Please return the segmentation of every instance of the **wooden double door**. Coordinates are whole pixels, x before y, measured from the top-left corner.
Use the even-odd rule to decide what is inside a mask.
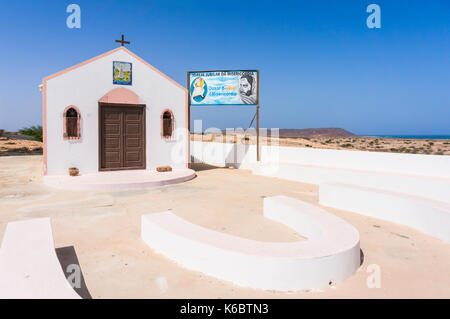
[[[146,133],[145,109],[145,105],[128,105],[99,103],[99,136],[100,140],[99,157],[100,171],[138,169],[146,169],[146,141],[145,137]]]

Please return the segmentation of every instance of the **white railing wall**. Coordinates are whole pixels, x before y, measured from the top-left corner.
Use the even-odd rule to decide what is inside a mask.
[[[331,168],[360,170],[371,172],[381,172],[399,174],[406,174],[433,177],[450,178],[450,156],[438,155],[400,154],[395,153],[379,152],[336,150],[275,146],[261,146],[261,161],[266,163],[273,162],[317,166]],[[226,166],[233,165],[237,167],[245,168],[250,164],[256,163],[256,145],[191,141],[191,160],[219,166]]]

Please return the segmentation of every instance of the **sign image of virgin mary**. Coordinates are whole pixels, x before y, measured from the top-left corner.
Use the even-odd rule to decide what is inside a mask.
[[[123,62],[115,61],[113,63],[113,84],[126,85],[131,85],[132,83],[132,64],[127,62]]]
[[[207,92],[207,85],[203,78],[197,77],[193,82],[191,86],[191,98],[196,102],[200,102],[204,100],[206,96]]]
[[[256,77],[255,77],[251,74],[246,74],[242,75],[239,81],[240,86],[239,89],[239,94],[241,101],[245,104],[256,104],[257,100],[257,88]]]

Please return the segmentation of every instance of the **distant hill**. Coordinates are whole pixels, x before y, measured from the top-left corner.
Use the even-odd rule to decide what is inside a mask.
[[[312,128],[308,129],[280,129],[279,132],[280,137],[303,137],[307,138],[316,137],[327,137],[334,138],[345,137],[343,138],[350,137],[355,137],[358,136],[348,131],[341,128]]]

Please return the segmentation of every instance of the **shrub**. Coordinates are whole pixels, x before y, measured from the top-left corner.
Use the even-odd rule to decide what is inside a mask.
[[[32,127],[27,127],[20,130],[18,132],[24,135],[33,137],[36,140],[42,142],[43,140],[42,126],[30,126]]]
[[[25,153],[29,151],[30,150],[26,147],[22,147],[20,148],[14,148],[9,150],[10,152],[19,153]]]
[[[350,148],[348,147],[353,147],[353,145],[348,143],[346,144],[342,144],[341,147]]]
[[[4,135],[3,134],[6,132],[2,129],[0,129],[0,137]]]

